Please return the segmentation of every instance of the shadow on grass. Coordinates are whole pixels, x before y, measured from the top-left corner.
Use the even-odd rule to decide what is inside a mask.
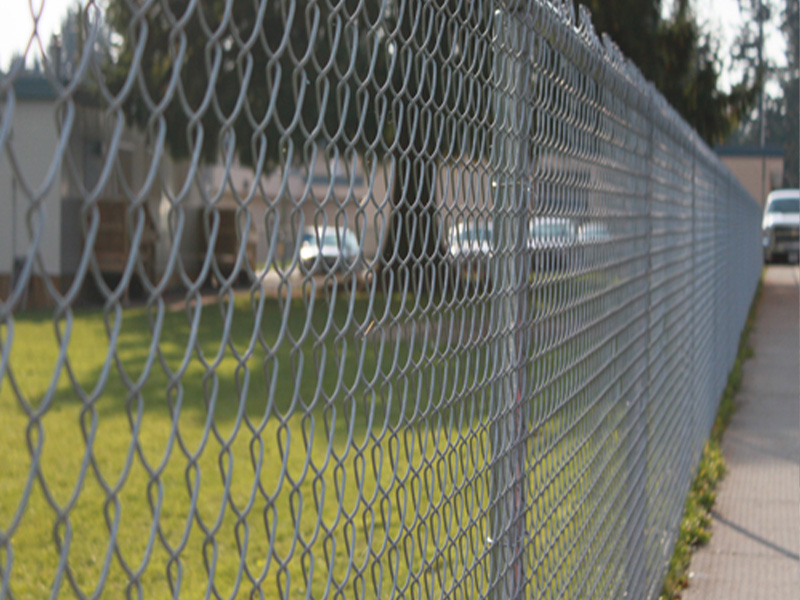
[[[509,325],[498,320],[487,297],[477,301],[465,298],[384,297],[357,294],[281,301],[242,295],[230,306],[204,305],[197,321],[181,307],[155,312],[143,307],[124,310],[116,346],[116,359],[103,380],[110,340],[102,311],[75,311],[68,352],[75,383],[62,374],[52,406],[41,422],[48,436],[41,471],[55,499],[29,498],[27,527],[12,535],[18,565],[48,565],[41,572],[56,572],[52,553],[42,558],[38,548],[53,548],[52,502],[64,506],[76,488],[81,499],[69,513],[76,543],[69,557],[76,578],[96,579],[101,564],[94,558],[107,532],[97,523],[100,513],[112,524],[115,510],[123,513],[107,592],[117,598],[140,585],[145,597],[158,597],[185,567],[185,596],[200,597],[207,580],[227,596],[237,581],[269,595],[293,578],[292,597],[302,597],[307,587],[318,597],[327,586],[364,597],[388,597],[388,586],[414,596],[421,588],[450,590],[469,578],[477,595],[483,595],[491,575],[487,547],[492,498],[504,492],[492,488],[492,429],[510,418],[508,399],[497,397],[499,371],[496,361],[498,338],[508,335]],[[564,567],[584,572],[572,556],[580,526],[594,514],[603,514],[622,488],[610,478],[585,479],[590,464],[617,464],[614,439],[618,419],[606,405],[614,396],[611,380],[597,380],[577,396],[565,396],[574,368],[601,369],[618,346],[601,327],[595,335],[602,350],[595,352],[576,336],[575,306],[562,301],[574,296],[575,282],[553,280],[529,297],[531,328],[540,336],[531,360],[529,457],[532,473],[528,510],[533,547],[552,556],[531,571],[542,587],[558,587]],[[51,314],[17,317],[11,362],[14,375],[35,406],[44,396],[57,351]],[[7,447],[24,450],[8,461],[20,467],[6,479],[18,484],[31,466],[22,432],[32,423],[24,416],[6,424],[16,437]],[[614,309],[600,288],[582,288],[598,295],[586,309],[594,320]],[[23,493],[9,485],[10,494],[0,497],[0,528],[9,522],[5,506],[15,507]],[[130,573],[149,562],[168,566],[133,583]],[[582,444],[576,435],[602,427],[598,446]],[[82,461],[88,455],[96,471],[75,488]],[[87,405],[81,395],[101,382],[97,397]],[[4,387],[0,405],[15,404],[14,393]],[[14,584],[21,595],[36,588],[36,581]],[[96,419],[97,437],[91,445],[79,436],[88,436]]]

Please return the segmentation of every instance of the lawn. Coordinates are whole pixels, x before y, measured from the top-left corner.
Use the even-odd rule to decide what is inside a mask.
[[[0,581],[19,598],[48,597],[55,588],[64,599],[103,590],[101,597],[327,597],[339,590],[344,598],[437,597],[444,591],[462,597],[485,596],[508,548],[492,547],[492,437],[513,415],[499,394],[495,360],[497,329],[488,299],[468,302],[408,296],[385,300],[358,292],[283,301],[245,294],[223,304],[126,308],[118,313],[81,309],[55,323],[52,313],[24,313],[0,331],[4,346],[10,347],[9,368],[0,385]],[[595,347],[583,337],[544,343],[529,358],[534,381],[526,422],[525,484],[527,569],[539,593],[576,593],[588,588],[619,589],[619,571],[596,569],[625,551],[613,505],[627,490],[616,473],[626,465],[619,439],[626,410],[613,402],[617,383],[607,364],[617,342],[599,329]],[[558,319],[561,309],[546,300],[565,293],[543,287],[531,301],[541,320]],[[581,310],[595,319],[613,310],[612,298],[596,288]],[[500,481],[498,489],[508,499],[513,481]]]
[[[10,586],[17,597],[46,597],[54,586],[71,598],[73,585],[88,594],[101,587],[106,597],[165,597],[178,588],[182,598],[203,597],[209,590],[223,597],[258,595],[304,597],[309,587],[316,597],[343,585],[346,596],[384,597],[390,586],[446,585],[480,564],[483,545],[478,530],[488,511],[487,483],[476,467],[487,462],[485,406],[474,400],[488,393],[479,362],[486,350],[469,341],[468,323],[448,328],[465,342],[463,352],[437,356],[438,341],[409,338],[409,311],[421,309],[394,303],[370,306],[368,296],[340,295],[335,302],[309,296],[287,302],[241,296],[228,306],[209,305],[198,312],[179,307],[149,310],[143,306],[105,315],[99,310],[78,311],[55,326],[52,313],[24,314],[0,332],[11,348],[8,374],[0,386],[0,456],[0,532],[10,532],[13,554],[0,552],[3,568],[11,570]],[[446,535],[473,541],[443,560],[440,550]],[[64,342],[66,360],[60,370],[56,328]],[[54,581],[60,557],[68,562],[64,580]],[[381,315],[393,316],[397,327],[371,322]],[[29,479],[36,456],[37,479]]]

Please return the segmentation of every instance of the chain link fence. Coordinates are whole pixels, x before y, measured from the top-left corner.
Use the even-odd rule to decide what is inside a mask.
[[[559,1],[355,0],[109,0],[88,2],[71,12],[60,37],[46,40],[34,30],[24,61],[12,62],[0,82],[0,598],[656,598],[666,569],[691,478],[709,432],[761,269],[759,208],[696,135],[607,39],[596,36],[588,14]]]

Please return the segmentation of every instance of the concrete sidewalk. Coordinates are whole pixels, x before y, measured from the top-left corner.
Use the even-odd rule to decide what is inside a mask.
[[[743,385],[737,399],[737,410],[724,437],[722,448],[730,471],[720,485],[713,517],[713,536],[710,544],[695,554],[690,567],[690,585],[683,595],[684,600],[776,600],[800,598],[800,561],[799,557],[800,521],[800,332],[798,324],[798,267],[780,265],[767,269],[764,288],[751,341],[756,355],[745,363]]]

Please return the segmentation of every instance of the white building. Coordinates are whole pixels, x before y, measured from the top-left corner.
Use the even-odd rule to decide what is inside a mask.
[[[55,293],[66,294],[80,269],[94,206],[100,219],[94,239],[93,255],[107,285],[116,286],[128,260],[133,242],[129,223],[131,198],[138,198],[145,224],[137,254],[150,281],[156,281],[163,275],[172,242],[169,224],[171,203],[163,187],[164,181],[177,196],[188,173],[187,166],[164,158],[153,168],[153,156],[142,133],[124,126],[115,143],[116,119],[100,109],[90,96],[79,92],[73,95],[70,103],[60,102],[55,87],[39,73],[27,73],[14,79],[13,106],[8,97],[2,107],[3,118],[11,122],[0,159],[0,299],[9,298],[13,280],[19,281],[26,260],[33,255],[38,258],[25,285],[16,285],[26,306],[33,307],[53,304]],[[195,274],[204,249],[201,222],[203,203],[194,185],[184,197],[177,197],[186,219],[186,233],[180,242],[186,271]],[[158,169],[160,174],[147,189],[142,188],[151,168]],[[83,289],[93,275],[86,274]],[[58,292],[48,291],[46,281]]]

